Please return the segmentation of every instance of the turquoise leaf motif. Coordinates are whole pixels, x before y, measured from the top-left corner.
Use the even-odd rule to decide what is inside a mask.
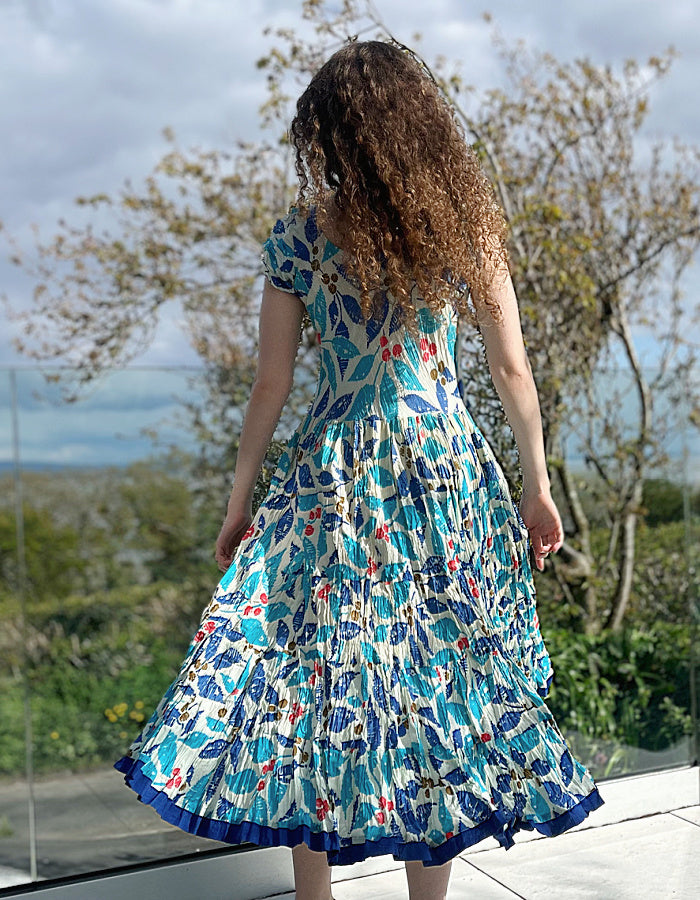
[[[375,386],[372,384],[365,384],[357,393],[355,400],[350,410],[349,418],[362,418],[372,406],[375,398]]]
[[[331,342],[334,350],[340,359],[350,359],[360,355],[360,351],[354,343],[348,339],[337,336]]]
[[[364,380],[369,373],[375,361],[375,358],[373,354],[368,354],[360,359],[347,381],[357,381]]]
[[[394,366],[396,373],[398,379],[406,389],[421,391],[424,390],[424,386],[411,367],[403,360],[399,358],[394,358]]]
[[[384,413],[387,418],[394,418],[398,413],[397,391],[396,386],[392,378],[386,372],[381,380],[380,389],[380,402]]]
[[[326,315],[326,301],[324,293],[322,289],[318,289],[314,303],[314,313],[315,323],[318,329],[322,331],[325,327]]]
[[[421,330],[427,334],[433,333],[439,329],[440,325],[440,319],[432,314],[429,309],[422,307],[417,311],[418,322]]]
[[[408,357],[412,365],[414,370],[418,370],[420,363],[420,353],[415,341],[411,335],[407,334],[403,343],[404,351]]]

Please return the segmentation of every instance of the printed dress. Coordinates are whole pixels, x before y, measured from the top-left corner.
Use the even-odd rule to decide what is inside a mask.
[[[553,671],[539,631],[526,528],[495,457],[460,396],[455,370],[456,315],[451,308],[437,317],[417,298],[420,336],[415,340],[399,323],[388,296],[376,318],[363,320],[356,286],[344,275],[343,252],[322,235],[312,214],[304,218],[294,209],[275,226],[262,254],[266,275],[274,286],[299,296],[321,340],[317,394],[279,461],[269,491],[208,604],[179,673],[125,757],[114,764],[131,787],[166,820],[190,832],[225,842],[293,846],[303,841],[339,866],[381,854],[437,866],[491,834],[507,849],[520,828],[556,835],[580,822],[603,802],[589,772],[572,755],[544,701]]]

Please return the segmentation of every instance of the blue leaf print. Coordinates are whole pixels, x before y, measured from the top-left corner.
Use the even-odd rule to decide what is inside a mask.
[[[341,295],[343,305],[352,321],[357,324],[363,323],[365,321],[360,304],[355,297],[350,294]]]
[[[314,483],[308,463],[304,463],[298,466],[298,479],[300,486],[307,488],[314,488]]]
[[[357,676],[356,673],[351,671],[342,673],[335,684],[333,686],[331,693],[331,698],[339,699],[345,696]]]
[[[294,252],[296,257],[305,261],[310,261],[310,255],[309,250],[307,245],[294,236],[293,238]]]
[[[292,526],[294,519],[294,511],[290,507],[280,518],[275,529],[274,538],[275,543],[280,543]]]
[[[201,696],[211,700],[223,702],[223,693],[214,676],[208,675],[206,676],[200,676],[197,680],[198,691]]]
[[[441,409],[446,413],[449,411],[449,405],[447,395],[445,389],[439,381],[436,384],[436,392]]]
[[[356,637],[360,632],[360,625],[354,622],[343,621],[339,623],[337,631],[338,635],[344,640],[349,640]]]
[[[249,746],[249,752],[253,761],[260,763],[267,762],[273,756],[274,750],[273,742],[268,737],[262,737],[253,741]]]
[[[401,311],[400,306],[396,305],[393,310],[390,322],[389,329],[389,333],[390,335],[397,331],[401,324]]]
[[[318,418],[326,408],[328,404],[330,396],[330,387],[326,389],[315,409],[314,414]]]
[[[340,396],[332,405],[327,414],[326,418],[331,419],[340,418],[347,411],[355,396],[351,393],[347,393]]]
[[[403,398],[404,402],[414,411],[418,413],[437,412],[437,407],[427,402],[424,397],[417,394],[406,394]]]
[[[309,244],[313,244],[317,241],[319,232],[318,231],[315,215],[309,215],[306,220],[304,227],[304,231],[306,239]]]
[[[574,773],[573,760],[568,750],[565,750],[562,755],[560,761],[560,767],[564,782],[567,786],[571,782]]]
[[[567,806],[566,797],[558,784],[544,780],[542,783],[551,802],[559,806]]]
[[[390,637],[391,643],[395,645],[403,642],[408,632],[408,625],[404,622],[396,622],[391,626]]]
[[[353,710],[342,706],[335,706],[332,711],[328,721],[328,730],[332,732],[339,732],[343,730],[355,720],[355,714]]]
[[[330,322],[331,328],[335,329],[339,313],[339,309],[337,301],[334,297],[328,306],[328,315]],[[321,326],[321,322],[319,322],[319,326]],[[325,325],[325,320],[322,324]]]
[[[219,739],[209,743],[200,750],[198,756],[203,759],[212,759],[220,757],[228,747],[228,741],[225,739]]]
[[[539,776],[543,777],[547,775],[551,772],[551,766],[544,760],[539,758],[534,760],[531,764],[530,768]]]
[[[295,632],[300,632],[306,612],[306,596],[302,594],[302,599],[297,609],[293,618],[293,628]]]
[[[253,677],[248,687],[248,697],[255,702],[258,702],[262,697],[265,684],[265,676],[263,664],[259,662],[254,671]]]

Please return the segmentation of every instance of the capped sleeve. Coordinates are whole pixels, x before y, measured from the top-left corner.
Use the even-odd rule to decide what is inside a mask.
[[[308,292],[308,281],[301,270],[309,256],[308,248],[304,240],[299,238],[295,211],[293,207],[285,217],[278,219],[262,249],[261,258],[264,274],[274,288],[295,294],[302,299]]]

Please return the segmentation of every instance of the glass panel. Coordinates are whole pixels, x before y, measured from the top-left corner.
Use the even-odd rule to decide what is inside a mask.
[[[0,756],[0,864],[30,872],[22,672],[27,672],[31,694],[39,877],[51,878],[222,846],[166,825],[150,808],[138,803],[111,764],[124,753],[174,676],[219,575],[211,555],[224,509],[209,510],[194,491],[195,442],[184,423],[183,404],[198,399],[191,372],[132,370],[112,374],[76,403],[61,403],[61,388],[33,369],[17,371],[24,528],[27,552],[27,630],[22,644],[19,596],[11,554],[15,543],[10,442],[3,446],[2,489],[3,566],[1,620],[0,719],[3,723]],[[9,410],[9,389],[5,388],[2,407]]]
[[[204,392],[193,383],[193,371],[131,369],[107,376],[76,403],[62,403],[60,386],[35,370],[16,371],[27,574],[27,627],[22,637],[21,594],[17,573],[10,380],[5,370],[0,381],[3,427],[0,516],[3,537],[0,608],[0,864],[31,872],[23,677],[30,686],[38,874],[47,878],[171,856],[220,844],[191,836],[162,822],[151,809],[138,803],[113,766],[172,680],[219,575],[211,555],[224,510],[231,455],[224,447],[218,469],[210,452],[204,461],[186,404],[206,405]],[[549,702],[576,753],[602,778],[693,761],[697,727],[691,688],[691,624],[697,629],[697,568],[700,479],[698,433],[677,384],[655,388],[655,415],[669,426],[661,444],[668,458],[657,460],[648,472],[635,525],[631,590],[620,628],[585,629],[586,601],[605,627],[614,600],[621,534],[610,544],[616,494],[587,455],[592,445],[615,485],[629,461],[616,459],[614,444],[631,435],[634,393],[619,373],[608,373],[594,399],[599,411],[591,419],[583,403],[570,408],[563,449],[589,531],[589,575],[572,574],[575,558],[558,554],[536,578],[543,631],[553,659],[556,681]],[[581,551],[583,537],[575,528],[562,479],[553,482],[571,548]],[[610,546],[610,565],[600,566]]]
[[[691,696],[691,659],[693,620],[697,621],[697,562],[700,503],[700,450],[697,427],[692,425],[688,386],[663,380],[652,369],[641,373],[650,390],[647,400],[653,407],[650,436],[640,452],[638,442],[642,423],[640,383],[618,369],[603,371],[589,395],[584,390],[566,412],[562,458],[569,480],[557,476],[553,486],[569,543],[578,555],[560,553],[553,561],[554,576],[538,578],[539,612],[555,671],[554,686],[548,702],[577,756],[600,778],[638,773],[693,762],[697,720]]]

